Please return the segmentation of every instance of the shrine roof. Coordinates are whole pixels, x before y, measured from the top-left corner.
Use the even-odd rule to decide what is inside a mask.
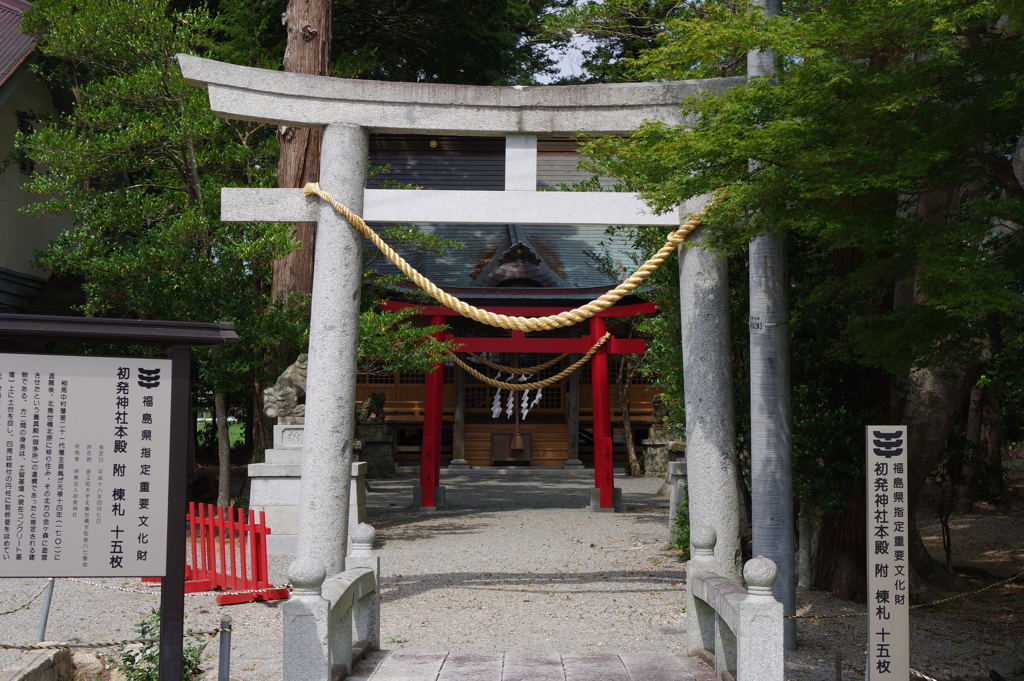
[[[11,77],[30,55],[38,38],[34,36],[22,34],[19,28],[21,21],[21,12],[30,8],[31,3],[20,0],[0,0],[0,86]]]
[[[568,300],[588,296],[595,291],[603,292],[636,270],[629,232],[608,235],[605,227],[586,225],[517,225],[513,226],[422,224],[415,226],[422,232],[458,242],[465,246],[461,249],[454,249],[443,256],[403,249],[397,249],[414,267],[439,286],[446,289],[463,289],[475,298],[560,297]],[[553,275],[536,287],[498,288],[487,273],[493,271],[492,259],[502,256],[514,243],[511,226],[522,241],[540,259],[541,265]],[[601,271],[594,256],[604,253],[621,276],[613,277]],[[382,256],[371,266],[382,275],[400,274],[397,268]]]

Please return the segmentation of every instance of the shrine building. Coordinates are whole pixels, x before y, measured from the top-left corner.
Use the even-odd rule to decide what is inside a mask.
[[[657,312],[654,305],[631,295],[585,324],[549,332],[506,331],[478,323],[438,304],[422,305],[414,325],[448,324],[447,339],[457,342],[459,358],[493,380],[519,380],[480,363],[467,352],[501,365],[532,368],[566,354],[564,358],[527,379],[534,382],[555,375],[583,356],[608,331],[613,337],[579,371],[539,391],[529,391],[524,405],[523,394],[492,388],[448,359],[444,366],[427,373],[396,372],[373,366],[360,369],[356,399],[361,401],[377,390],[385,393],[389,435],[395,436],[397,465],[429,462],[435,466],[519,466],[592,468],[594,464],[594,431],[612,433],[614,465],[621,466],[627,460],[618,386],[622,353],[645,353],[644,340],[630,337],[631,319]],[[468,303],[498,313],[532,317],[554,314],[585,304],[610,290],[637,267],[628,233],[610,235],[601,225],[486,224],[417,224],[418,230],[464,245],[443,255],[398,249],[413,266],[441,288]],[[432,190],[504,191],[506,179],[506,137],[374,134],[370,136],[370,165],[390,169],[369,177],[367,189],[378,189],[397,184]],[[578,143],[564,136],[536,140],[536,190],[544,191],[590,179],[590,175],[576,169]],[[659,390],[637,371],[622,379],[629,383],[629,412],[634,439],[639,447],[652,422],[652,396]],[[412,305],[400,285],[387,305],[391,309]],[[371,266],[381,274],[399,274],[398,269],[383,256]]]

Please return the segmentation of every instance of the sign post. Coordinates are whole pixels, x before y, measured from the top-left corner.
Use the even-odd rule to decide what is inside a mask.
[[[182,519],[167,526],[166,541],[166,561],[161,590],[160,658],[159,681],[178,681],[182,678],[183,656],[185,574],[185,519],[187,512],[187,448],[191,430],[189,422],[191,418],[189,406],[191,347],[174,347],[171,353],[171,376],[172,380],[170,424],[171,432],[167,508],[172,518]]]
[[[868,657],[867,678],[871,681],[909,681],[909,562],[907,554],[907,508],[906,490],[907,468],[907,426],[868,426],[866,430],[867,522],[867,574]]]
[[[0,577],[161,577],[160,681],[181,680],[184,625],[185,520],[187,508],[187,450],[191,429],[189,404],[191,347],[228,347],[238,340],[231,323],[203,323],[77,318],[0,314],[0,338],[28,341],[64,341],[147,344],[170,347],[171,359],[20,354],[0,354],[0,412],[3,416],[4,513],[0,527]]]

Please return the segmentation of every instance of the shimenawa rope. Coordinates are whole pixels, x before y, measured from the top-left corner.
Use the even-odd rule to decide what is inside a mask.
[[[465,354],[488,367],[504,373],[516,375],[529,375],[537,373],[558,363],[563,359],[570,353],[564,353],[549,361],[542,364],[531,367],[523,368],[512,367],[492,362],[474,353],[468,352]]]
[[[570,374],[586,363],[611,337],[611,333],[606,333],[581,359],[561,372],[541,381],[524,383],[508,383],[495,380],[490,378],[474,369],[459,358],[454,353],[450,353],[455,362],[462,368],[479,380],[492,387],[515,391],[536,390],[554,384]]]
[[[681,225],[670,233],[664,246],[628,278],[613,290],[576,309],[549,316],[532,318],[497,314],[470,305],[443,291],[414,268],[389,246],[358,216],[320,187],[318,183],[307,183],[303,189],[305,196],[316,195],[326,201],[354,227],[367,238],[407,276],[430,295],[444,305],[457,311],[464,316],[494,327],[527,331],[536,331],[567,327],[586,320],[612,306],[639,286],[701,223],[701,215],[692,215]]]

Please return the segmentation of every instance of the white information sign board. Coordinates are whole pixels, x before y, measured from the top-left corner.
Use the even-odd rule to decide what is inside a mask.
[[[907,426],[868,426],[866,430],[867,470],[867,531],[868,578],[867,582],[868,648],[868,676],[869,680],[909,681],[909,610],[907,526],[908,503],[906,498],[907,460]]]
[[[0,411],[3,415],[4,483],[0,577],[126,577],[165,576],[171,403],[171,360],[161,359],[117,358],[52,355],[0,354]]]

